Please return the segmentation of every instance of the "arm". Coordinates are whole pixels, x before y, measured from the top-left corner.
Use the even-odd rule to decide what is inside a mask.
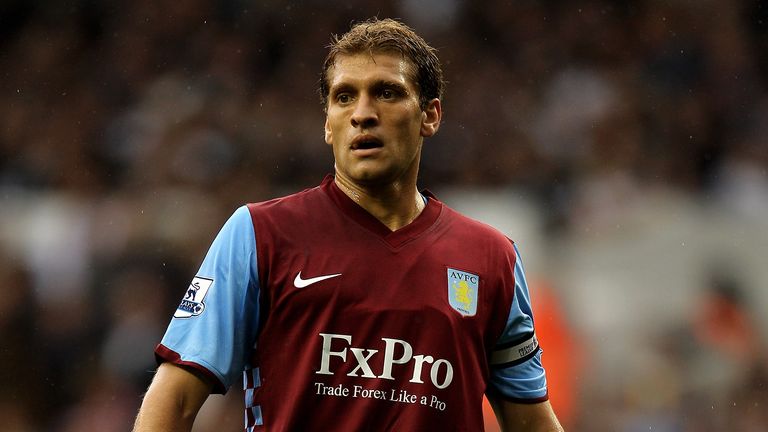
[[[548,400],[545,372],[541,360],[541,352],[535,333],[532,310],[527,282],[517,247],[513,245],[514,260],[512,266],[513,283],[515,291],[506,326],[490,359],[491,371],[487,396],[502,430],[506,432],[559,432],[563,430]]]
[[[564,430],[557,419],[549,401],[531,404],[520,404],[511,402],[498,397],[489,397],[489,400],[503,432],[563,432]]]
[[[155,349],[155,357],[161,364],[145,396],[133,432],[190,431],[199,410],[210,393],[224,393],[242,372],[254,341],[259,315],[258,302],[259,290],[255,253],[255,233],[248,208],[244,206],[237,209],[215,238],[200,268],[169,325],[161,343]]]
[[[134,426],[133,432],[167,431],[171,432],[182,431],[190,431],[199,410],[213,388],[213,384],[208,379],[185,368],[167,362],[161,364],[145,396]]]

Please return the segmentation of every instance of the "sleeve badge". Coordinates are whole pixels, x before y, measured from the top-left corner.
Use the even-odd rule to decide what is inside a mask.
[[[187,318],[200,315],[204,311],[205,307],[204,300],[210,287],[213,285],[214,280],[197,276],[194,277],[187,290],[179,306],[174,314],[174,318]]]

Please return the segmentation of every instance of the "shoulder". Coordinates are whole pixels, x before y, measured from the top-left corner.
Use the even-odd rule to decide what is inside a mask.
[[[285,196],[256,203],[251,203],[246,205],[252,225],[260,244],[271,239],[281,239],[290,238],[300,240],[305,240],[316,233],[329,229],[328,225],[339,219],[336,207],[321,186],[318,186]]]
[[[493,226],[470,217],[463,214],[442,203],[443,209],[443,217],[450,228],[452,234],[458,234],[474,241],[480,242],[490,246],[512,251],[514,242],[503,233]]]
[[[274,217],[299,212],[305,212],[310,208],[314,207],[322,200],[324,195],[319,186],[318,186],[288,195],[260,202],[246,204],[245,206],[253,217],[259,216],[262,217]]]

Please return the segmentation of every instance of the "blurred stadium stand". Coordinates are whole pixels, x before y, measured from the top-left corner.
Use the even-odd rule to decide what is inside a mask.
[[[315,88],[329,35],[345,31],[351,21],[373,16],[402,18],[439,49],[448,82],[441,133],[426,143],[421,183],[454,207],[498,227],[521,245],[545,350],[544,361],[551,369],[552,398],[568,431],[768,431],[768,356],[768,285],[768,5],[760,1],[505,1],[431,0],[337,1],[73,0],[5,1],[0,4],[0,336],[0,417],[3,431],[128,431],[154,367],[152,350],[216,231],[237,206],[313,186],[333,167],[330,152],[322,140],[323,114]],[[210,398],[197,422],[195,431],[241,430],[241,393],[235,388],[227,396]]]

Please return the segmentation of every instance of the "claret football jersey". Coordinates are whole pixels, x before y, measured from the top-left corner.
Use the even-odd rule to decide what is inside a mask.
[[[158,359],[198,368],[212,378],[219,393],[242,379],[245,397],[245,431],[482,431],[482,399],[484,392],[524,404],[546,400],[547,392],[522,264],[515,245],[497,230],[457,213],[425,191],[426,207],[413,222],[394,233],[341,192],[330,175],[317,187],[290,196],[239,208],[222,228],[187,290],[156,353]]]

